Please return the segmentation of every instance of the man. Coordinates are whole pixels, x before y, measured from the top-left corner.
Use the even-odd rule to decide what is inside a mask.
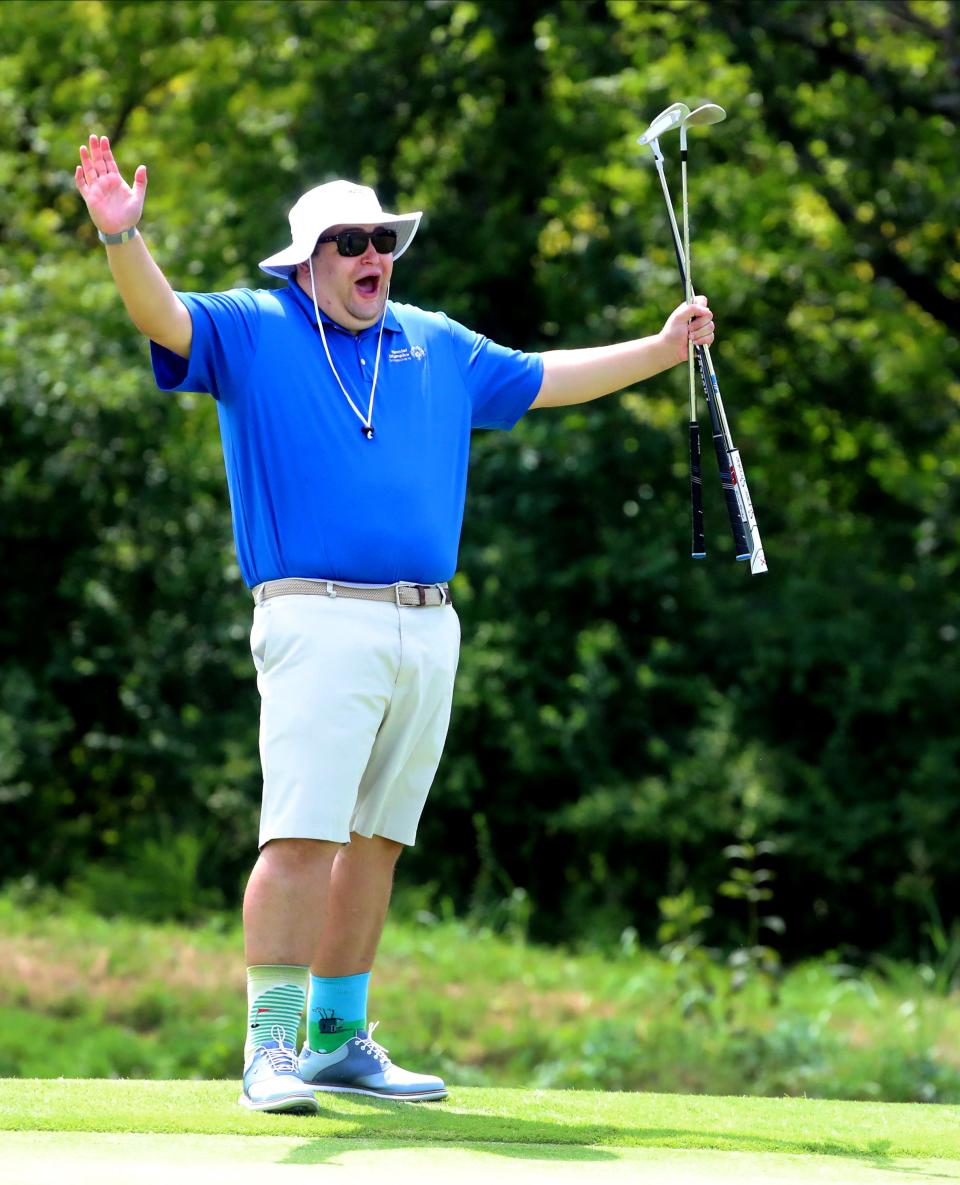
[[[411,843],[443,749],[461,637],[447,582],[454,573],[464,505],[470,430],[479,427],[510,429],[528,409],[576,404],[622,389],[687,359],[687,342],[713,343],[713,320],[704,298],[678,307],[653,337],[607,347],[533,355],[505,349],[438,314],[387,301],[395,262],[411,243],[422,215],[383,212],[373,190],[339,180],[305,193],[290,212],[291,244],[259,265],[287,282],[285,289],[207,294],[174,293],[137,233],[147,184],[146,167],[137,168],[132,189],[120,176],[106,137],[89,137],[75,179],[107,251],[109,266],[132,321],[150,340],[155,377],[162,390],[207,391],[217,400],[238,561],[255,601],[251,646],[261,697],[260,744],[264,784],[258,857],[243,898],[249,1010],[241,1104],[253,1110],[316,1112],[318,1091],[345,1091],[403,1100],[439,1099],[447,1094],[443,1080],[395,1067],[367,1024],[367,988],[389,902],[395,862]],[[298,1058],[294,1042],[307,1003],[307,1040]]]

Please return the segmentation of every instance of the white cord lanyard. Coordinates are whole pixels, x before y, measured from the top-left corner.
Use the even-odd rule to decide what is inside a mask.
[[[310,261],[311,288],[316,319],[327,360],[340,387],[352,410],[361,422],[363,434],[367,440],[372,440],[374,436],[372,421],[373,408],[380,363],[382,335],[389,292],[389,282],[386,290],[383,311],[378,339],[374,373],[366,418],[359,410],[345,387],[333,363],[326,339],[318,308],[312,262]]]

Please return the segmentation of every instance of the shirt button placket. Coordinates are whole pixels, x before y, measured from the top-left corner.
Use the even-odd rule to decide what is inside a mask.
[[[357,348],[360,359],[361,373],[368,384],[372,381],[369,369],[368,369],[366,360],[362,355],[362,346],[361,341],[358,336],[357,343]]]

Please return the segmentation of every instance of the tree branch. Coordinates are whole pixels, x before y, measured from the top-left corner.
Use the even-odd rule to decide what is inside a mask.
[[[960,7],[955,3],[948,8],[949,15],[947,36],[948,54],[948,62],[951,75],[960,82]]]
[[[804,136],[793,121],[789,104],[782,96],[776,84],[769,85],[762,54],[754,37],[756,24],[738,13],[731,19],[728,9],[724,23],[726,31],[742,60],[752,69],[765,98],[764,109],[767,123],[773,135],[790,144],[805,168],[817,178],[818,188],[837,217],[847,226],[856,226],[854,211],[844,196],[829,180],[822,164],[810,151]],[[877,234],[864,230],[860,239],[868,253],[866,257],[877,275],[895,284],[906,296],[955,333],[960,333],[960,302],[946,294],[930,276],[915,270]],[[844,57],[849,60],[844,68],[863,75],[859,59],[832,44],[830,51],[836,64],[842,65]],[[799,40],[819,55],[824,54],[822,49],[798,38],[794,33],[793,40]],[[779,25],[773,32],[778,38],[785,34]]]
[[[867,259],[876,274],[891,281],[910,299],[956,334],[960,332],[960,302],[944,293],[930,276],[914,269],[879,236],[865,234],[860,240],[868,249]],[[773,120],[775,134],[790,143],[803,165],[818,177],[818,188],[839,220],[848,227],[856,224],[855,212],[839,191],[830,183],[819,160],[813,156],[787,114],[781,109]]]
[[[131,115],[142,100],[138,97],[129,92],[123,99],[116,114],[112,128],[109,134],[111,145],[120,144],[128,121]],[[149,84],[146,88],[147,94],[151,88]]]
[[[806,31],[795,25],[776,28],[776,36],[808,50],[814,55],[809,71],[821,80],[828,78],[831,68],[837,68],[864,78],[876,89],[881,89],[901,108],[909,106],[922,113],[939,115],[946,114],[960,116],[960,94],[945,92],[931,96],[917,88],[905,85],[903,75],[892,70],[874,65],[864,56],[833,41],[817,41],[810,38]],[[946,31],[934,30],[934,34],[939,41],[947,43]]]
[[[929,36],[939,40],[946,40],[946,29],[934,25],[914,11],[905,0],[887,0],[887,8],[894,17],[921,30]]]

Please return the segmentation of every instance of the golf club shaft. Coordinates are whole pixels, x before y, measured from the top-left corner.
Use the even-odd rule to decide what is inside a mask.
[[[748,534],[748,520],[736,488],[734,471],[729,458],[732,441],[728,446],[729,433],[724,431],[726,423],[718,408],[719,388],[709,355],[708,347],[698,345],[695,350],[707,407],[710,417],[719,472],[738,560],[751,558],[753,550]],[[687,276],[675,214],[664,171],[662,154],[655,150],[654,157],[669,217],[678,269],[685,297],[687,292]]]
[[[685,129],[681,129],[681,138],[682,218],[683,222],[683,240],[685,271],[685,300],[692,304],[694,296],[692,278],[691,257],[689,233],[689,213],[687,175],[687,152],[685,138]],[[690,416],[691,422],[697,421],[694,370],[693,347],[692,342],[688,342],[688,357]]]
[[[693,558],[706,558],[706,551],[704,525],[699,427],[696,403],[696,383],[694,369],[694,344],[688,340],[688,374],[690,419],[689,428],[692,542],[691,553]],[[686,300],[692,302],[693,296],[689,234],[689,215],[687,183],[685,133],[681,132],[683,147],[681,152],[682,172],[682,202],[686,287]]]

